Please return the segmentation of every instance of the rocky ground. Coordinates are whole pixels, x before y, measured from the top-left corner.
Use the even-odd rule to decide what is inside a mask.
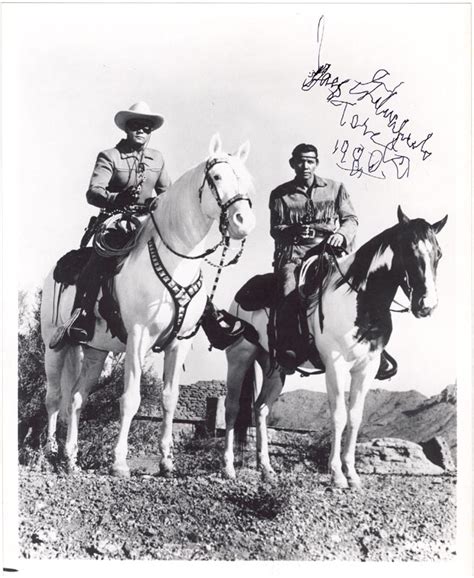
[[[363,491],[332,490],[329,484],[329,477],[312,458],[310,450],[294,448],[292,460],[290,452],[272,455],[278,476],[273,481],[263,481],[256,470],[252,451],[245,452],[236,482],[224,479],[219,471],[223,439],[189,441],[176,451],[177,472],[171,479],[157,476],[157,457],[138,456],[132,461],[133,475],[129,480],[111,477],[103,467],[68,476],[40,463],[33,466],[20,466],[19,474],[21,555],[26,558],[190,560],[332,560],[381,561],[447,560],[455,557],[455,499],[456,479],[454,475],[428,476],[365,475]]]

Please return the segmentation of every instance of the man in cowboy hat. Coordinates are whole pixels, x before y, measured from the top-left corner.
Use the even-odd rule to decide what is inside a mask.
[[[147,147],[152,132],[162,126],[164,119],[161,115],[153,113],[145,102],[138,102],[126,110],[119,111],[115,116],[115,124],[127,134],[114,148],[99,152],[86,195],[88,203],[101,209],[100,217],[91,219],[93,224],[84,236],[80,246],[85,246],[93,235],[99,223],[103,222],[112,214],[126,210],[135,214],[143,214],[153,198],[165,191],[171,184],[161,152]],[[60,348],[66,333],[72,342],[85,343],[92,339],[95,323],[93,310],[100,288],[102,279],[115,260],[101,257],[94,251],[89,261],[81,273],[76,285],[77,287],[72,316],[63,326],[59,327],[50,344],[52,348]]]
[[[143,102],[138,102],[127,110],[118,112],[115,116],[115,124],[126,133],[126,138],[121,140],[114,148],[99,152],[86,195],[89,203],[101,209],[100,216],[93,218],[81,242],[81,247],[85,247],[95,233],[98,225],[106,220],[110,215],[124,211],[137,215],[146,214],[154,198],[167,190],[171,183],[165,167],[161,152],[147,147],[151,134],[163,124],[164,120],[162,116],[151,112],[149,106]],[[94,251],[76,282],[76,293],[72,316],[67,322],[58,328],[49,345],[52,349],[59,349],[64,345],[66,335],[72,343],[86,343],[92,339],[95,326],[94,308],[104,276],[113,271],[116,259],[102,257]],[[212,303],[208,302],[202,321],[202,326],[209,340],[214,347],[223,349],[240,337],[244,330],[243,324],[226,312],[216,310]]]

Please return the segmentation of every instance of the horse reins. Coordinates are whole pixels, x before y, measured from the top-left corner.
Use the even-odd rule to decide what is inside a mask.
[[[216,185],[208,173],[216,164],[223,163],[229,164],[227,160],[223,159],[208,159],[205,166],[203,181],[198,191],[200,204],[202,204],[202,196],[206,182],[221,211],[219,226],[219,230],[222,236],[219,242],[199,255],[186,255],[175,250],[163,237],[154,216],[152,207],[150,206],[149,213],[155,229],[160,239],[164,245],[170,252],[179,257],[190,260],[205,259],[206,263],[218,269],[209,298],[212,303],[223,268],[237,263],[242,255],[244,248],[246,239],[241,239],[241,246],[239,252],[229,261],[225,264],[225,256],[229,248],[230,238],[228,234],[229,221],[228,210],[235,203],[241,200],[246,200],[252,208],[252,203],[250,198],[242,193],[238,193],[232,197],[227,202],[223,203]],[[215,252],[221,245],[223,248],[219,264],[215,264],[208,260],[206,257]],[[194,336],[200,328],[201,322],[199,321],[196,325],[195,329],[185,336],[178,336],[176,331],[175,336],[179,339],[188,339]],[[184,315],[181,324],[184,319]]]
[[[149,212],[155,229],[166,248],[179,257],[191,260],[205,258],[217,250],[220,246],[224,246],[224,252],[229,243],[228,229],[229,223],[228,214],[228,210],[236,201],[246,200],[252,208],[251,198],[239,192],[225,203],[223,203],[218,190],[214,182],[210,177],[209,172],[216,164],[229,162],[224,159],[209,159],[206,163],[203,181],[199,189],[199,200],[202,204],[202,196],[205,184],[207,183],[221,211],[219,227],[222,237],[219,242],[199,255],[188,255],[181,253],[173,248],[163,237],[159,229],[152,211]],[[236,263],[242,254],[245,241],[245,237],[241,242],[241,248],[237,256],[229,262],[223,266],[228,266]],[[211,265],[217,267],[222,266],[207,262]]]
[[[328,252],[332,258],[334,264],[335,264],[338,271],[343,281],[349,286],[351,290],[358,294],[360,289],[355,288],[344,273],[342,271],[340,267],[331,245],[328,245],[326,240],[326,246],[324,250],[325,251],[329,248]],[[404,313],[411,311],[409,307],[405,307],[396,300],[394,298],[392,302],[402,308],[398,310],[389,308],[389,312]],[[409,297],[409,290],[407,290],[406,285],[410,289],[405,277],[400,285],[405,294]],[[349,253],[344,249],[342,249],[347,255]]]

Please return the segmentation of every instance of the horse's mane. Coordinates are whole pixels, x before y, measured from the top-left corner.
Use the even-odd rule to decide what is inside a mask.
[[[373,237],[353,253],[353,260],[343,278],[338,279],[335,284],[336,288],[341,287],[344,283],[348,283],[349,290],[359,290],[366,281],[368,276],[371,265],[376,255],[383,253],[393,240],[395,231],[400,225],[396,224]]]
[[[198,181],[203,178],[201,171],[196,170],[202,166],[204,162],[200,162],[189,169],[184,173],[163,193],[158,198],[156,211],[165,210],[169,202],[184,190],[189,188],[198,189],[201,183]],[[154,230],[154,223],[149,215],[145,220],[137,236],[136,242],[139,243],[142,237],[145,237],[148,241],[148,234]]]
[[[352,261],[343,277],[339,277],[335,283],[336,288],[346,284],[348,292],[360,289],[367,279],[371,265],[376,255],[383,253],[393,240],[398,224],[376,235],[354,252],[345,258]],[[311,312],[319,303],[322,294],[333,280],[335,272],[339,272],[340,268],[334,259],[328,255],[312,261],[308,266],[306,271],[302,296],[308,308]],[[324,277],[321,282],[320,267],[324,267]]]
[[[203,181],[204,168],[209,158],[193,166],[186,171],[163,193],[158,198],[156,211],[169,211],[171,203],[184,191],[190,190],[195,191],[197,195]],[[238,157],[226,153],[212,158],[225,159],[233,168],[238,181],[246,191],[253,191],[254,187],[253,180],[245,165]],[[154,231],[154,225],[152,219],[148,215],[136,237],[136,245],[148,241],[150,233]]]

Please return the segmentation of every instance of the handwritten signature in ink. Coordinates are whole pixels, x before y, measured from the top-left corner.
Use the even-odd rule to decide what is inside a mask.
[[[386,179],[385,169],[390,166],[398,179],[410,176],[410,158],[401,151],[402,147],[409,148],[403,152],[419,151],[424,162],[433,154],[428,147],[433,133],[429,133],[423,138],[415,138],[409,128],[410,118],[402,119],[392,104],[400,87],[405,83],[400,82],[391,88],[388,84],[391,75],[385,68],[378,69],[367,83],[347,78],[341,78],[331,72],[331,63],[320,64],[321,49],[325,18],[321,17],[318,26],[318,68],[310,73],[301,86],[302,91],[308,91],[317,86],[328,90],[326,101],[333,106],[340,108],[339,126],[354,130],[362,140],[355,145],[351,144],[348,139],[337,139],[332,153],[338,155],[340,168],[349,172],[351,176],[361,177],[363,175],[381,179]]]

